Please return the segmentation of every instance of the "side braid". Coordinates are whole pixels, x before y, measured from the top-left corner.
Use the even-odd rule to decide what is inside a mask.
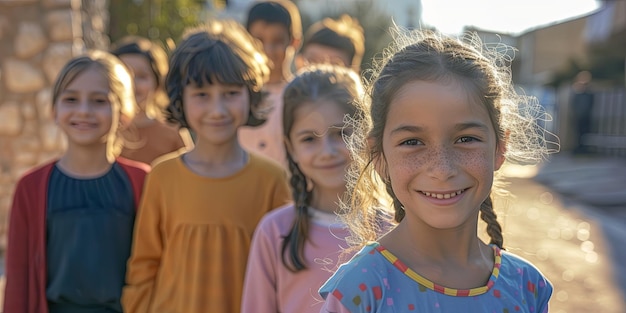
[[[497,220],[497,216],[493,208],[493,204],[492,199],[490,194],[482,204],[480,210],[481,213],[480,216],[483,221],[487,223],[486,230],[491,239],[489,244],[494,244],[503,250],[503,241],[502,230],[501,226]]]
[[[311,199],[311,192],[307,191],[307,182],[306,178],[289,154],[287,154],[289,168],[291,173],[290,183],[292,187],[292,194],[294,201],[296,212],[296,217],[289,232],[284,238],[282,245],[281,254],[282,262],[286,268],[293,272],[297,272],[307,268],[304,259],[304,244],[308,238],[309,226],[309,214],[308,209]]]

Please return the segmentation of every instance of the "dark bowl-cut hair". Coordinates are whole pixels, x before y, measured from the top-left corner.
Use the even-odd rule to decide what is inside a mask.
[[[124,55],[133,54],[142,55],[148,59],[152,72],[156,80],[158,88],[161,88],[164,84],[164,79],[168,71],[168,56],[164,49],[156,43],[146,38],[138,36],[126,36],[115,42],[111,47],[110,52],[117,57]]]
[[[249,8],[246,24],[246,29],[249,30],[252,24],[257,21],[264,21],[268,23],[275,23],[283,25],[287,28],[290,38],[298,40],[302,39],[302,24],[299,10],[293,2],[286,0],[262,0],[255,3]]]
[[[357,19],[343,13],[338,19],[326,18],[311,25],[307,30],[304,36],[303,50],[310,44],[316,44],[333,48],[345,52],[352,63],[348,65],[356,69],[360,67],[363,58],[365,47],[364,31]]]
[[[250,100],[250,109],[246,126],[257,126],[263,124],[266,119],[261,109],[266,94],[262,89],[269,76],[269,69],[267,65],[267,59],[259,42],[254,39],[238,22],[231,20],[212,20],[203,25],[187,30],[183,35],[183,40],[173,52],[169,64],[170,70],[166,77],[165,84],[169,102],[167,109],[167,117],[168,121],[179,124],[184,128],[189,128],[183,109],[183,89],[190,84],[195,84],[201,87],[205,84],[219,83],[245,86],[249,92]]]

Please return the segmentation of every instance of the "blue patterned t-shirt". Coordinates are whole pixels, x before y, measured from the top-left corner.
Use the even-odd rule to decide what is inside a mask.
[[[552,286],[536,267],[524,259],[493,246],[495,259],[493,270],[488,282],[485,286],[464,290],[447,288],[433,283],[409,268],[378,243],[372,243],[367,245],[348,262],[342,265],[337,271],[320,289],[320,295],[326,300],[322,312],[344,313],[369,312],[489,312],[506,313],[523,312],[542,313],[548,311],[548,301],[552,293]]]

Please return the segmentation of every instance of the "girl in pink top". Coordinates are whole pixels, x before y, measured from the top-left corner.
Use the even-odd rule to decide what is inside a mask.
[[[243,293],[242,312],[319,312],[322,301],[316,291],[331,275],[339,264],[348,234],[347,228],[336,219],[340,198],[346,190],[345,174],[352,161],[343,138],[353,133],[345,124],[345,120],[359,118],[354,114],[358,111],[353,100],[362,94],[362,86],[356,73],[348,69],[326,65],[304,69],[287,86],[284,93],[283,131],[289,169],[291,174],[290,184],[295,202],[272,211],[263,218],[255,231],[248,261]]]

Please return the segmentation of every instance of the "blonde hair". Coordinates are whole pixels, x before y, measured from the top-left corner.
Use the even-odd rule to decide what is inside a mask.
[[[372,226],[380,212],[392,214],[399,223],[404,217],[404,209],[392,190],[389,180],[381,176],[386,170],[382,155],[382,136],[390,103],[400,88],[411,81],[437,81],[452,79],[462,82],[477,101],[485,106],[495,130],[498,145],[506,145],[505,158],[526,164],[540,161],[550,152],[558,150],[558,138],[554,137],[555,150],[549,150],[548,133],[536,121],[550,119],[534,97],[517,94],[512,85],[509,66],[511,59],[505,52],[514,50],[500,43],[494,46],[484,45],[476,34],[469,33],[459,38],[448,37],[436,32],[423,30],[406,31],[395,26],[392,30],[394,41],[383,53],[383,58],[371,71],[372,81],[367,85],[365,101],[371,109],[362,120],[353,120],[354,133],[348,144],[354,160],[348,174],[348,198],[341,204],[352,209],[344,210],[343,220],[350,226],[351,236],[347,239],[351,244],[359,246],[376,239],[377,231]],[[487,224],[487,231],[492,243],[503,247],[501,228],[497,220],[490,194],[481,206],[481,217]],[[504,191],[496,181],[493,191]]]
[[[123,145],[123,138],[120,133],[121,129],[120,125],[128,125],[137,111],[137,106],[134,95],[133,84],[133,80],[127,67],[115,56],[105,51],[97,50],[91,50],[82,55],[76,57],[67,62],[58,75],[53,88],[52,105],[54,107],[63,91],[81,74],[89,69],[97,69],[106,77],[109,83],[109,99],[112,107],[113,117],[111,130],[107,136],[107,159],[112,162],[121,152]]]

